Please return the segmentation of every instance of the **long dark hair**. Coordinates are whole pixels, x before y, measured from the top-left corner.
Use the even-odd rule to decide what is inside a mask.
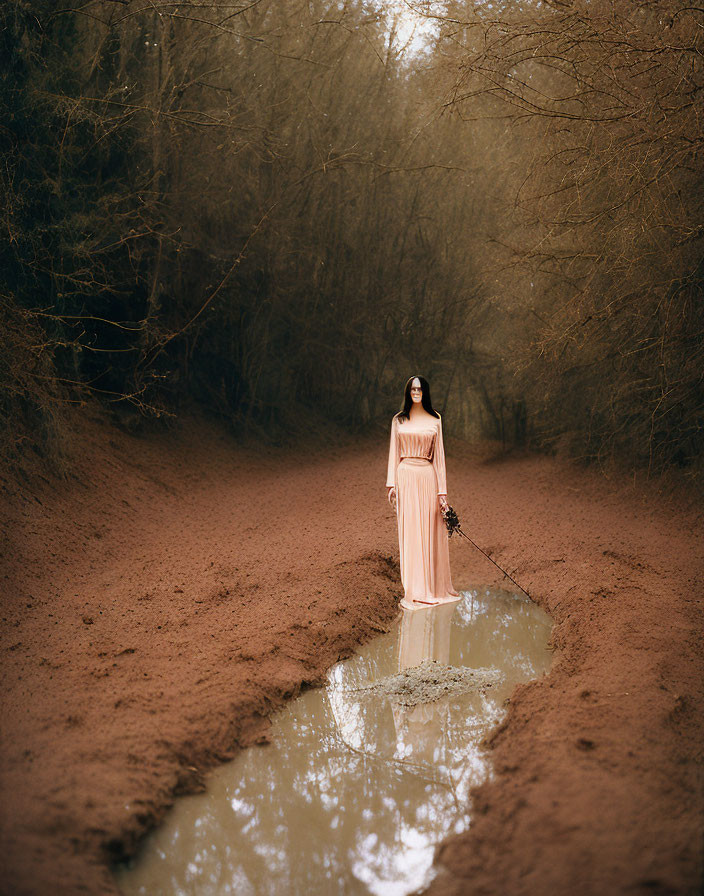
[[[431,400],[429,383],[424,377],[417,375],[413,375],[408,380],[405,386],[404,397],[404,407],[395,415],[401,423],[404,419],[410,419],[410,410],[413,403],[411,396],[411,384],[416,377],[420,382],[422,393],[422,398],[421,403],[424,409],[432,416],[439,418],[440,415],[434,410]]]

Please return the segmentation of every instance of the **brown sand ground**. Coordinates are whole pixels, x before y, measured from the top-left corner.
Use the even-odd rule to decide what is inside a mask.
[[[2,618],[2,867],[2,894],[115,893],[108,862],[133,850],[140,836],[161,818],[176,794],[201,789],[204,770],[267,737],[268,715],[361,642],[388,628],[400,600],[395,519],[385,500],[386,435],[360,440],[330,437],[294,450],[238,448],[216,424],[190,415],[171,434],[129,435],[85,414],[77,424],[74,476],[67,481],[34,476],[21,482],[0,475]],[[473,827],[438,847],[442,870],[428,893],[551,896],[555,894],[692,894],[701,892],[704,812],[702,692],[704,688],[701,509],[686,491],[602,476],[543,456],[489,462],[447,438],[449,495],[466,531],[516,577],[555,620],[553,669],[544,678],[515,689],[506,720],[489,741],[496,777],[475,792]],[[450,540],[454,584],[461,589],[502,580],[493,567],[464,541]]]

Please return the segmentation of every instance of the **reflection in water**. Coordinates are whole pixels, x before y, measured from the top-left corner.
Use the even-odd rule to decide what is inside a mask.
[[[207,793],[180,798],[162,826],[147,838],[140,858],[116,873],[123,894],[215,896],[222,894],[378,894],[404,896],[430,881],[435,845],[450,833],[464,830],[470,825],[470,789],[490,775],[488,759],[477,744],[502,717],[504,703],[516,683],[540,676],[548,667],[550,618],[529,600],[500,591],[464,592],[460,601],[405,611],[393,630],[362,647],[359,654],[331,668],[326,689],[308,690],[273,717],[272,744],[248,749],[209,776]],[[499,668],[504,680],[490,689],[441,698],[435,702],[409,706],[354,689],[430,658],[455,666]]]

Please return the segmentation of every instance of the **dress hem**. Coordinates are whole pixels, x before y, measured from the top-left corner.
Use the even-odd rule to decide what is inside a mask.
[[[400,606],[404,609],[416,609],[437,607],[437,606],[459,601],[462,595],[458,594],[455,596],[449,596],[442,598],[432,598],[433,602],[431,603],[426,602],[404,596],[400,601]]]

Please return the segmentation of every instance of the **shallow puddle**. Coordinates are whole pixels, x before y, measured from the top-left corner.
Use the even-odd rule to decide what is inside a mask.
[[[206,793],[179,798],[162,826],[146,838],[139,856],[115,874],[123,894],[210,896],[279,896],[283,894],[372,894],[404,896],[428,884],[435,874],[432,864],[435,845],[450,833],[467,829],[471,819],[470,789],[491,775],[488,755],[478,746],[483,736],[504,717],[506,700],[517,683],[541,676],[550,666],[550,617],[529,600],[500,590],[465,591],[455,603],[403,612],[390,632],[361,647],[358,654],[331,667],[326,688],[309,689],[272,717],[271,744],[249,748],[208,776]]]

